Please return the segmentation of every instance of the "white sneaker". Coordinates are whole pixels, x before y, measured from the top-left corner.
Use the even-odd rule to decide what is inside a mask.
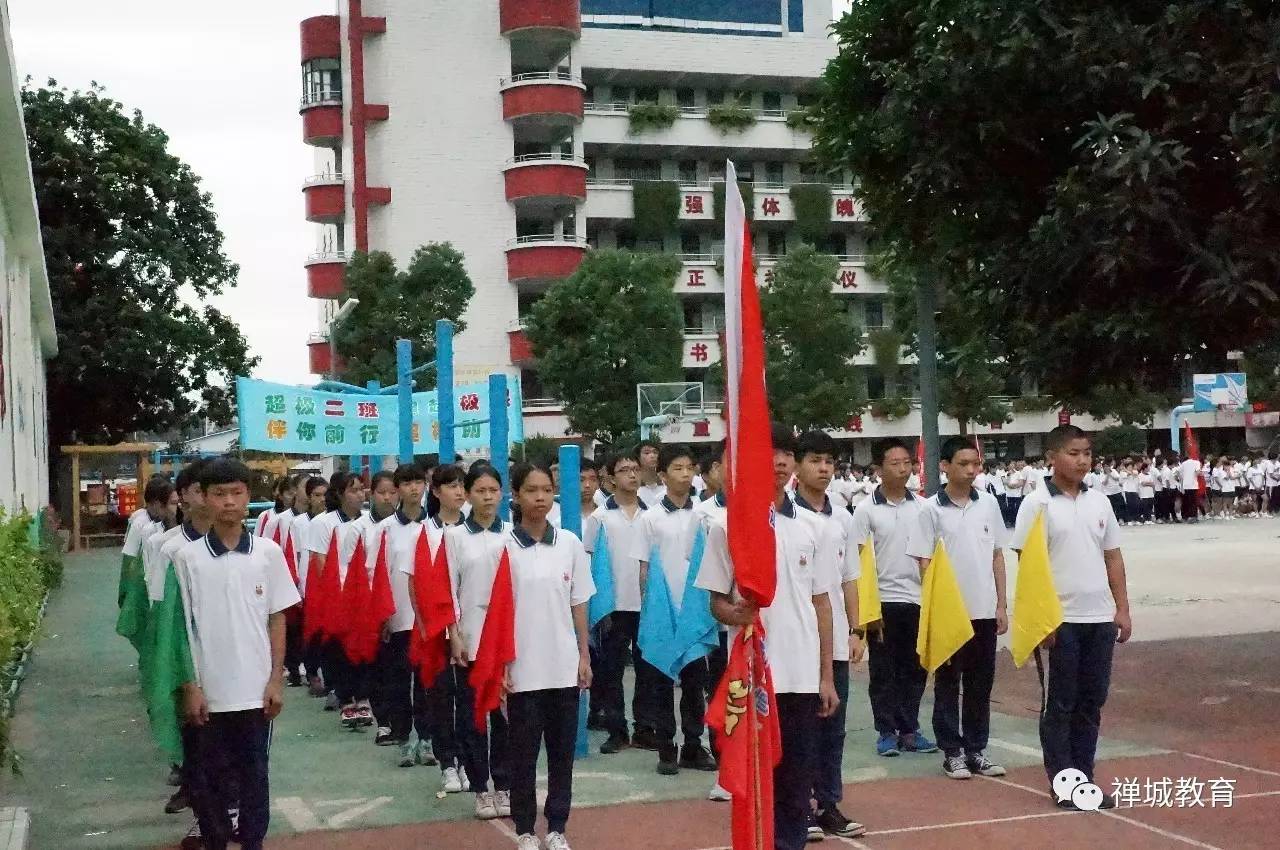
[[[458,767],[458,775],[462,786],[462,790],[468,792],[472,790],[466,771],[464,767]]]
[[[562,833],[556,832],[549,832],[546,837],[546,846],[547,850],[571,850],[570,846],[566,838]]]
[[[443,790],[448,794],[463,792],[463,784],[459,776],[459,772],[456,768],[450,767],[444,769],[442,779]]]
[[[499,817],[507,818],[511,816],[511,807],[510,792],[506,790],[497,790],[494,795],[495,806]]]
[[[719,802],[730,802],[733,796],[717,782],[711,789],[708,795],[708,800]]]
[[[475,815],[477,819],[484,820],[492,820],[499,817],[494,798],[491,792],[483,791],[476,794],[475,807]]]
[[[536,835],[526,833],[518,836],[516,846],[516,850],[542,850],[542,843]]]

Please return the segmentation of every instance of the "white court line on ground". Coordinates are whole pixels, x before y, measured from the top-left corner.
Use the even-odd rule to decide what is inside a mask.
[[[518,841],[518,836],[514,830],[510,827],[501,819],[496,819],[487,821],[488,824],[506,837],[514,844]]]
[[[1058,817],[1077,813],[1066,811],[1049,812],[973,820],[904,827],[869,831],[867,837],[939,830],[957,827],[982,826],[1010,822]]]
[[[1113,810],[1097,812],[1097,813],[1179,842],[1206,850],[1224,850],[1222,848],[1176,833],[1118,814]],[[1004,779],[991,777],[990,781],[1027,792],[1047,800],[1048,796],[1047,791],[1037,789]]]
[[[299,833],[319,830],[323,827],[317,815],[305,802],[301,797],[278,797],[273,802],[274,807],[282,813],[294,831]]]
[[[1043,758],[1041,749],[1025,745],[996,738],[989,738],[988,744],[1001,749],[1025,755],[1032,756],[1038,759]]]
[[[1197,759],[1242,770],[1275,777],[1280,777],[1280,772],[1277,772],[1210,757],[1188,752],[1179,752],[1179,754],[1190,758]]]
[[[842,842],[859,850],[872,850],[867,845],[853,838],[832,835],[828,834],[827,838]]]

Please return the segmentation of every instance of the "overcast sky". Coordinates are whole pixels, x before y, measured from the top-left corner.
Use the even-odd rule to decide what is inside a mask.
[[[170,150],[193,168],[212,198],[230,258],[240,266],[239,286],[216,302],[239,324],[253,352],[262,358],[255,377],[290,383],[309,381],[305,340],[317,325],[317,308],[307,297],[302,259],[314,248],[314,226],[304,220],[301,186],[313,163],[300,134],[299,21],[308,16],[334,13],[337,0],[223,0],[217,4],[180,0],[8,0],[18,73],[41,83],[50,76],[73,88],[84,88],[95,79],[130,110],[136,108],[170,136]],[[850,0],[833,0],[837,12],[848,7]]]

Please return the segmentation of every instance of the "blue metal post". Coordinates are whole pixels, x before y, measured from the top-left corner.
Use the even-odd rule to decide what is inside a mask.
[[[580,471],[580,447],[576,445],[561,445],[558,453],[560,484],[559,492],[562,529],[569,531],[581,538],[582,534],[582,522],[579,487]],[[580,695],[577,735],[575,749],[575,758],[581,758],[589,755],[589,739],[587,729],[589,706],[589,699],[584,695]]]
[[[412,432],[413,419],[412,412],[412,341],[407,339],[397,339],[396,344],[396,363],[398,402],[398,448],[399,462],[403,464],[412,463],[414,454]]]
[[[1172,451],[1181,455],[1181,423],[1184,416],[1194,410],[1194,404],[1182,404],[1173,408],[1170,413],[1170,431]]]
[[[510,485],[508,473],[509,445],[509,421],[506,402],[507,396],[507,376],[503,374],[490,374],[488,384],[489,400],[490,456],[492,465],[500,474],[502,482],[502,497],[499,509],[499,517],[505,521],[510,519]]]
[[[440,431],[439,438],[439,460],[442,465],[454,462],[456,454],[455,415],[453,345],[454,328],[451,322],[442,319],[436,321],[437,400]]]

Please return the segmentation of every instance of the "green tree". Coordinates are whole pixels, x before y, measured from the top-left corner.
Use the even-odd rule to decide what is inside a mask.
[[[1132,425],[1114,425],[1102,429],[1091,437],[1094,457],[1120,458],[1141,454],[1146,450],[1147,436],[1145,431]]]
[[[204,417],[225,424],[233,414],[235,376],[248,374],[257,363],[235,323],[206,301],[236,285],[238,269],[226,256],[210,198],[189,166],[168,151],[168,136],[136,111],[129,115],[96,84],[87,91],[71,91],[51,80],[42,88],[25,83],[21,95],[60,352],[47,366],[50,446],[79,441],[98,443],[115,441],[134,431],[168,431]]]
[[[767,383],[771,410],[776,419],[804,428],[842,428],[865,407],[865,399],[853,359],[862,349],[861,334],[832,288],[840,268],[837,260],[806,245],[788,253],[775,265],[773,280],[760,294],[766,352]]]
[[[599,250],[589,252],[574,275],[556,285],[537,303],[527,320],[527,333],[539,365],[539,374],[546,389],[563,401],[572,430],[607,444],[636,429],[636,384],[678,381],[681,377],[682,309],[672,287],[680,269],[679,260],[671,255]]]
[[[1059,0],[998,4],[973,0],[861,0],[835,27],[840,53],[828,67],[816,123],[817,152],[828,164],[852,168],[876,238],[965,302],[1003,361],[1034,379],[1042,391],[1067,407],[1139,418],[1150,413],[1132,402],[1159,405],[1184,388],[1184,368],[1220,369],[1228,347],[1249,348],[1280,330],[1277,286],[1280,276],[1280,152],[1275,70],[1280,61],[1280,10],[1248,0]],[[1098,392],[1099,375],[1108,377],[1109,391]]]
[[[404,272],[398,271],[391,256],[381,251],[355,254],[345,270],[346,297],[359,299],[359,303],[338,327],[335,339],[339,353],[346,363],[343,376],[346,381],[360,385],[375,379],[387,387],[396,380],[395,341],[401,337],[413,341],[413,357],[415,364],[433,361],[436,353],[435,322],[439,319],[451,319],[458,334],[467,328],[461,317],[475,290],[465,268],[463,255],[448,243],[431,243],[417,248]],[[418,390],[434,388],[434,372],[416,379]]]

